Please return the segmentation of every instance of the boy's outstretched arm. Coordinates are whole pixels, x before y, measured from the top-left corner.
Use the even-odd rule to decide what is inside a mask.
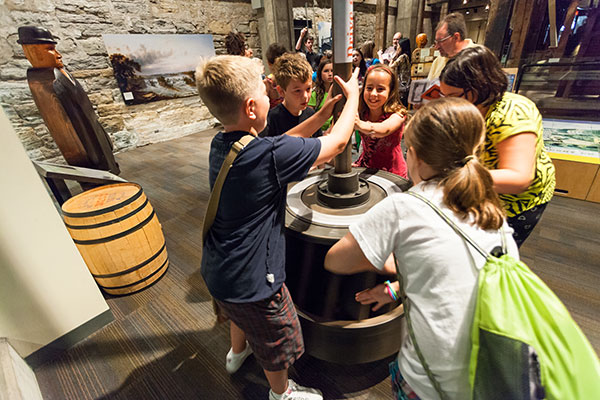
[[[314,164],[317,165],[324,163],[342,152],[349,140],[351,135],[354,131],[354,123],[359,101],[358,76],[359,68],[356,68],[348,82],[344,82],[339,76],[335,76],[335,80],[340,86],[346,98],[346,102],[342,111],[338,119],[334,124],[330,134],[319,138],[321,141],[321,150]]]
[[[307,138],[312,136],[313,133],[320,129],[331,116],[333,111],[333,107],[342,97],[341,93],[333,97],[332,98],[331,93],[333,88],[333,84],[328,92],[324,105],[313,115],[298,125],[286,132],[285,134],[290,136],[303,137]]]
[[[308,29],[309,28],[305,27],[301,30],[299,38],[296,44],[295,49],[296,51],[300,51],[302,47],[302,42],[305,36],[308,31]]]

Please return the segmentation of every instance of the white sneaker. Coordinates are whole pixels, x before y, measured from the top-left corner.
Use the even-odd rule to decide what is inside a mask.
[[[283,394],[279,395],[275,394],[271,389],[269,392],[269,400],[323,400],[322,392],[317,389],[309,388],[298,385],[293,380],[289,379],[288,384],[288,388]]]
[[[240,353],[234,353],[231,347],[226,357],[226,369],[229,374],[232,374],[239,370],[242,365],[248,356],[253,353],[252,349],[246,341],[246,348]]]

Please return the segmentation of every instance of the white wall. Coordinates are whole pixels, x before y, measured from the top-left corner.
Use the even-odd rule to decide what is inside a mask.
[[[0,108],[0,337],[5,337],[23,358],[109,309],[105,301],[68,233],[58,212],[4,112]]]

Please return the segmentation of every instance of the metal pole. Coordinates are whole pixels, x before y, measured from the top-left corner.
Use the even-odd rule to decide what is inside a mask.
[[[332,12],[333,40],[333,70],[334,74],[339,76],[346,80],[350,78],[352,70],[353,30],[353,13],[352,0],[334,0]],[[351,172],[351,139],[343,152],[335,158],[335,173],[341,174]],[[336,104],[334,111],[334,121],[339,116],[344,104],[344,99]],[[336,95],[341,92],[341,88],[335,83],[332,95]]]

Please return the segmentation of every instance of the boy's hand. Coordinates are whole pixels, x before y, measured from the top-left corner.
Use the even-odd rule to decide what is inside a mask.
[[[358,98],[359,93],[358,78],[359,68],[355,68],[352,74],[350,79],[346,82],[337,75],[334,77],[335,81],[339,84],[346,98],[357,96]]]
[[[387,292],[385,284],[380,284],[370,289],[364,290],[355,294],[355,300],[363,305],[368,304],[376,303],[374,307],[372,307],[372,311],[376,311],[386,304],[392,303],[394,301]]]
[[[337,96],[332,96],[333,85],[332,84],[327,93],[327,97],[323,105],[319,111],[325,119],[325,122],[331,116],[335,105],[338,101],[342,99],[342,94],[335,95]]]
[[[301,30],[300,34],[303,38],[305,36],[308,31],[308,27],[305,27]]]

